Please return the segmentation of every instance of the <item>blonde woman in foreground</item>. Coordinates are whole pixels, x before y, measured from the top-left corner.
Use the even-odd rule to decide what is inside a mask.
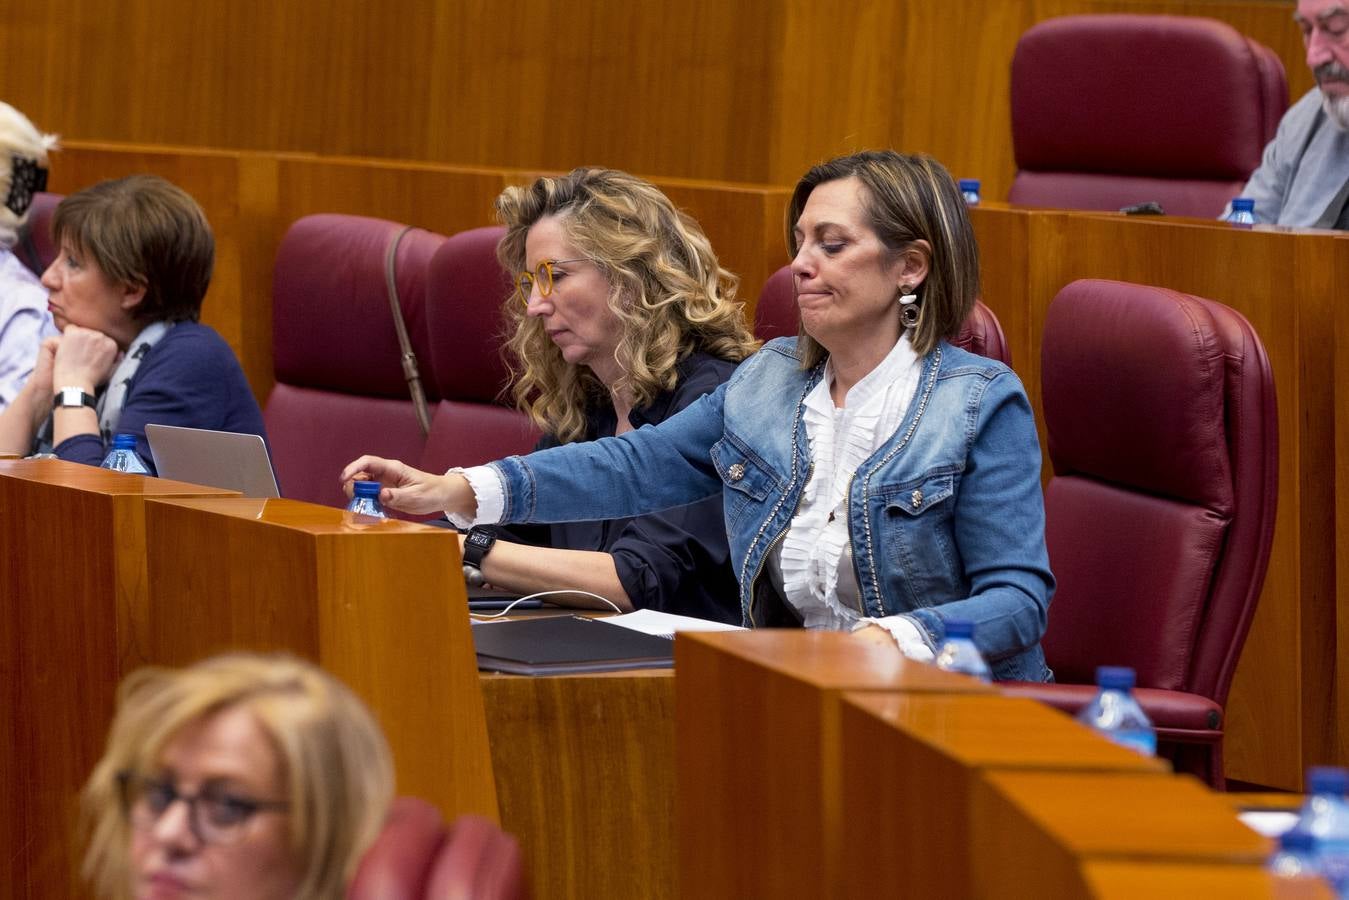
[[[309,663],[289,657],[240,654],[215,657],[183,669],[141,669],[123,681],[106,751],[84,789],[84,810],[91,837],[84,870],[101,897],[143,900],[196,896],[258,900],[313,900],[342,897],[362,855],[378,835],[393,794],[393,768],[388,744],[368,711],[343,684]]]

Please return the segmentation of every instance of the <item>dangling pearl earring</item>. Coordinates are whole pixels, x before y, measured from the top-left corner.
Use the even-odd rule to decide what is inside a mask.
[[[900,307],[900,320],[903,327],[907,329],[915,327],[918,323],[920,310],[917,304],[917,295],[912,292],[913,288],[908,285],[901,285],[901,295],[898,300]]]

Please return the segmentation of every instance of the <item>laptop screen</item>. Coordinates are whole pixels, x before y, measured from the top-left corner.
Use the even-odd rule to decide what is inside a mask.
[[[159,476],[168,479],[238,491],[245,497],[272,498],[280,496],[265,442],[259,435],[151,424],[146,425],[146,435]]]

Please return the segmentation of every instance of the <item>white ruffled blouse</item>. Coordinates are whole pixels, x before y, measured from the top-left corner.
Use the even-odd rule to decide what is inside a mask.
[[[835,378],[831,362],[827,362],[823,378],[805,398],[803,416],[814,469],[784,540],[769,562],[770,577],[807,627],[846,631],[870,621],[887,628],[902,645],[918,637],[917,626],[899,616],[869,619],[858,614],[859,593],[848,528],[848,496],[855,471],[896,432],[916,392],[922,364],[905,333],[878,366],[849,389],[842,407],[835,407],[829,389]]]

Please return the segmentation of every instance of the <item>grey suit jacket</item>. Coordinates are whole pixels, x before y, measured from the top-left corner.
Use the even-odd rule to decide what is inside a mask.
[[[1256,222],[1299,227],[1315,227],[1349,179],[1349,133],[1338,128],[1321,110],[1321,92],[1315,87],[1288,110],[1280,123],[1275,136],[1265,149],[1260,167],[1252,175],[1242,194],[1255,200]]]

